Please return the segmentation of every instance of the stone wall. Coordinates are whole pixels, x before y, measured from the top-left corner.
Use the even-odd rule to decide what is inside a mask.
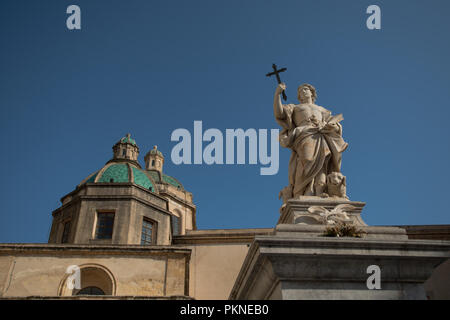
[[[185,236],[174,237],[174,244],[181,245],[192,250],[190,269],[190,296],[196,299],[200,299],[211,300],[211,299],[224,300],[228,299],[231,290],[255,235],[263,235],[272,233],[274,229],[268,228],[266,229],[245,229],[223,230],[202,230],[188,231]]]
[[[96,283],[106,294],[116,296],[153,296],[157,297],[188,296],[189,280],[188,276],[189,268],[190,250],[186,249],[165,247],[121,246],[92,246],[15,244],[11,245],[1,244],[0,249],[0,293],[2,297],[51,296],[64,296],[71,295],[77,292],[67,289],[67,268],[72,265],[78,265],[81,270],[81,283],[85,282],[86,286],[90,279],[83,279],[83,270],[98,270],[98,274],[104,274],[104,278]]]
[[[79,244],[140,244],[140,240],[142,228],[142,221],[145,216],[155,223],[156,245],[170,245],[170,214],[167,210],[167,201],[138,186],[129,183],[119,184],[105,184],[91,184],[85,185],[76,192],[70,195],[70,201],[65,201],[64,205],[53,212],[53,223],[48,243],[61,243],[64,226],[64,222],[71,221],[71,228],[68,243]],[[95,237],[96,217],[98,212],[114,212],[114,222],[112,239],[97,241]]]

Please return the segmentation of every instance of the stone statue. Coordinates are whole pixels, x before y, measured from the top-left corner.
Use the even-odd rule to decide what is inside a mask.
[[[340,173],[342,153],[349,145],[342,139],[342,127],[340,123],[343,119],[341,114],[332,116],[330,111],[321,106],[314,104],[317,97],[315,88],[309,84],[301,84],[298,89],[298,99],[300,104],[296,105],[292,104],[283,105],[280,96],[286,88],[285,83],[280,83],[276,89],[274,99],[274,111],[275,119],[283,129],[280,134],[279,139],[281,147],[291,148],[292,152],[289,164],[289,186],[283,189],[280,195],[284,202],[290,198],[298,199],[302,196],[335,197],[348,199],[345,193],[345,177]],[[326,186],[328,181],[330,187]]]
[[[327,177],[327,192],[328,196],[333,197],[344,198],[348,200],[348,198],[346,194],[346,178],[342,173],[338,172],[331,172]]]

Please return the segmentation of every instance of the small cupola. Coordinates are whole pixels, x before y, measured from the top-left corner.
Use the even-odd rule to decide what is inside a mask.
[[[164,158],[163,154],[158,150],[156,145],[155,145],[152,150],[151,150],[146,154],[145,158],[146,170],[155,170],[161,173],[163,168]]]
[[[136,161],[137,163],[137,159],[139,154],[139,149],[134,139],[132,139],[130,134],[128,133],[125,137],[121,138],[113,147],[113,151],[114,159],[120,159]]]

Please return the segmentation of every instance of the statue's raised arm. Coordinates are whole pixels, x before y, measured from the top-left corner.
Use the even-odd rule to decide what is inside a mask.
[[[283,107],[281,100],[281,96],[282,92],[286,89],[286,85],[284,83],[280,83],[277,87],[275,91],[274,100],[274,115],[276,119],[285,119],[286,116],[284,112]]]

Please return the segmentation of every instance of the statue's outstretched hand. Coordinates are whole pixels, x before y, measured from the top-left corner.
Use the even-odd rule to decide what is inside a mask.
[[[276,89],[276,93],[278,94],[281,94],[285,89],[286,91],[286,85],[285,83],[282,83],[278,84],[278,85]]]

